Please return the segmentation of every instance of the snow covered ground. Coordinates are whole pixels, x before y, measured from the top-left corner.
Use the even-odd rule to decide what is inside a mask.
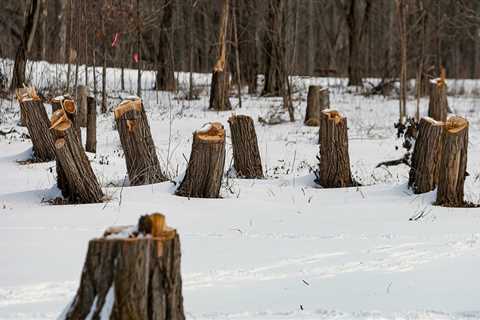
[[[397,118],[398,100],[379,97],[365,97],[347,92],[342,80],[295,78],[297,122],[263,127],[256,120],[282,101],[277,98],[244,97],[243,108],[233,110],[237,114],[249,114],[255,119],[262,159],[267,178],[263,180],[224,179],[222,199],[206,200],[175,197],[173,182],[139,187],[123,187],[126,171],[123,155],[111,113],[98,116],[98,154],[90,155],[94,169],[111,201],[98,205],[53,206],[44,201],[60,195],[55,183],[54,163],[20,164],[16,161],[30,158],[31,143],[16,133],[0,137],[0,319],[55,319],[75,295],[89,239],[98,236],[110,225],[135,224],[140,215],[157,211],[165,213],[169,224],[180,232],[182,244],[182,271],[186,316],[190,319],[480,319],[480,282],[477,277],[480,264],[480,209],[449,209],[432,206],[436,194],[413,195],[407,188],[408,167],[374,168],[378,162],[402,157],[401,142],[396,139],[393,124]],[[226,172],[231,166],[232,154],[227,121],[232,112],[219,113],[208,111],[208,96],[204,93],[198,101],[184,101],[173,94],[144,90],[143,95],[161,163],[172,179],[178,181],[184,172],[190,152],[193,131],[209,121],[220,121],[227,127],[227,149]],[[303,125],[306,89],[313,82],[331,85],[331,105],[347,115],[349,123],[350,153],[353,174],[365,187],[332,190],[322,189],[314,184],[311,168],[317,168],[318,131]],[[479,98],[473,94],[476,83],[468,82],[467,94],[449,97],[455,112],[468,118],[471,125],[466,196],[469,201],[480,202],[480,113]],[[14,127],[18,118],[18,104],[0,99],[0,128],[4,130]],[[112,91],[111,107],[119,102],[118,97],[133,92],[134,72],[130,72],[129,92]],[[153,74],[145,72],[144,88],[152,88]],[[195,75],[196,84],[208,84],[209,75]],[[118,90],[118,73],[113,73],[108,85]],[[34,81],[38,86],[46,79],[39,70]],[[428,101],[422,98],[422,113],[426,112]],[[423,219],[409,221],[423,211]],[[412,112],[415,101],[408,101]],[[189,78],[181,74],[182,82]]]

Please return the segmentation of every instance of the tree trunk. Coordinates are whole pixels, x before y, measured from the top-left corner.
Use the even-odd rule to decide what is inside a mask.
[[[429,103],[428,116],[435,120],[445,122],[447,119],[448,110],[447,87],[445,81],[441,79],[437,79],[431,83],[430,97]]]
[[[96,153],[96,146],[97,142],[96,137],[96,121],[97,117],[96,102],[96,98],[92,96],[87,96],[87,133],[85,149],[88,152]]]
[[[428,118],[422,118],[419,123],[418,135],[413,152],[409,177],[409,185],[413,190],[415,194],[419,194],[429,192],[436,188],[438,181],[438,170],[441,158],[442,136],[444,124],[443,122],[439,122],[427,117]]]
[[[160,42],[158,61],[158,70],[156,76],[156,90],[172,91],[176,91],[176,84],[174,72],[174,63],[173,34],[172,30],[173,24],[173,14],[175,1],[167,1],[163,7],[164,13],[160,28],[160,35],[159,44]]]
[[[51,124],[51,129],[55,138],[55,151],[57,162],[61,174],[57,177],[58,187],[62,190],[62,194],[72,203],[98,203],[102,201],[103,197],[103,193],[91,166],[87,156],[79,140],[72,123],[68,118],[66,113],[61,109],[52,115]]]
[[[114,111],[117,128],[125,155],[126,162],[130,185],[134,186],[137,185],[151,184],[166,181],[167,179],[162,172],[148,122],[141,100],[124,100]]]
[[[469,125],[466,119],[459,117],[451,117],[446,123],[443,132],[443,142],[441,160],[439,170],[439,177],[436,204],[446,207],[461,207],[465,205],[464,196],[464,185],[466,173],[468,144],[468,131]]]
[[[321,112],[320,121],[320,145],[319,184],[325,188],[330,188],[349,187],[353,186],[353,181],[351,173],[348,146],[347,119],[338,112],[333,110],[326,110]]]
[[[86,319],[96,319],[125,320],[135,319],[185,320],[183,305],[181,269],[181,249],[179,236],[175,230],[167,227],[163,224],[161,230],[149,233],[152,237],[138,236],[138,232],[132,232],[127,236],[122,238],[118,235],[109,238],[109,234],[135,229],[135,227],[112,227],[107,230],[104,237],[90,240],[80,282],[80,286],[73,301],[59,318],[63,320]],[[137,229],[143,229],[145,217],[141,217]],[[160,216],[158,213],[150,216]]]
[[[17,89],[16,94],[20,105],[21,111],[25,117],[25,121],[33,146],[34,158],[38,161],[50,161],[55,159],[54,146],[54,141],[49,129],[50,124],[46,110],[41,100],[36,93],[35,88],[31,87],[32,88],[25,88]]]
[[[239,177],[246,178],[263,178],[263,173],[261,160],[254,123],[251,117],[242,115],[230,117],[228,121],[230,126],[234,161],[234,167]]]
[[[77,87],[77,91],[78,119],[78,123],[80,127],[87,127],[87,106],[88,88],[82,85]]]
[[[320,114],[324,109],[328,109],[330,104],[329,99],[329,88],[323,88],[320,86],[316,86],[310,85],[308,93],[306,114],[304,122],[307,126],[320,126]]]
[[[225,132],[223,126],[219,123],[211,123],[196,131],[193,135],[192,149],[187,169],[183,180],[176,192],[176,195],[197,198],[219,198],[221,184],[224,171],[225,157]]]

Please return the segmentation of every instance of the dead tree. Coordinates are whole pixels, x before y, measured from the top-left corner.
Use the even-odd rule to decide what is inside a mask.
[[[219,196],[222,179],[224,171],[225,157],[225,132],[221,123],[210,123],[193,133],[193,138],[192,149],[187,169],[184,178],[176,192],[176,195],[197,198],[218,198]]]
[[[329,108],[329,88],[323,88],[320,86],[315,86],[311,85],[309,88],[307,100],[307,106],[305,118],[304,123],[308,126],[320,126],[320,112],[324,110]]]
[[[445,122],[447,119],[448,110],[447,87],[445,79],[445,72],[442,68],[442,76],[438,79],[432,80],[430,94],[429,107],[428,112],[428,116],[435,120]]]
[[[51,122],[51,130],[56,140],[54,144],[58,168],[61,173],[57,178],[57,184],[63,195],[66,198],[72,203],[97,203],[102,201],[103,197],[103,193],[96,177],[92,169],[88,158],[81,144],[72,122],[68,117],[64,110],[58,110],[52,115]]]
[[[468,132],[469,124],[467,120],[463,118],[454,116],[450,118],[446,123],[443,132],[443,141],[440,166],[438,167],[439,175],[436,204],[446,207],[461,207],[465,205],[464,196],[464,185],[466,174],[468,143]]]
[[[185,320],[183,304],[181,269],[181,248],[179,236],[175,229],[166,226],[164,216],[160,214],[153,214],[149,216],[142,216],[137,226],[119,227],[112,227],[107,229],[103,237],[90,240],[78,290],[72,304],[66,309],[59,319],[68,320],[89,318],[94,319],[107,318],[113,320],[142,319],[175,320]]]
[[[85,85],[81,85],[77,87],[77,102],[78,108],[77,112],[78,116],[78,123],[80,127],[87,127],[87,105],[88,89]]]
[[[31,87],[25,88],[17,89],[16,93],[21,111],[24,115],[25,121],[33,146],[34,158],[38,161],[50,161],[55,159],[54,145],[54,141],[50,131],[49,130],[50,125],[47,113],[45,107],[42,102],[41,99],[37,94],[35,88]]]
[[[257,137],[255,130],[254,123],[251,117],[243,115],[231,116],[228,121],[230,126],[234,161],[234,167],[239,177],[246,178],[263,178],[263,172],[260,154],[258,146]]]
[[[438,170],[441,158],[442,138],[444,123],[436,121],[431,118],[427,117],[421,119],[418,128],[418,134],[413,153],[411,163],[411,167],[409,175],[409,185],[413,190],[415,194],[419,194],[432,191],[436,188],[438,181]]]
[[[143,107],[142,100],[136,99],[134,100],[125,100],[115,108],[114,113],[117,128],[125,155],[129,181],[131,186],[158,183],[168,180],[162,172],[151,133],[146,114]]]
[[[351,173],[348,146],[347,119],[337,111],[331,110],[323,110],[320,115],[320,152],[319,175],[319,184],[325,188],[331,188],[350,187],[354,185]]]
[[[92,96],[87,96],[87,134],[86,139],[85,150],[88,152],[96,153],[96,146],[97,142],[96,137],[96,120],[97,116],[96,105],[96,98]]]
[[[219,49],[218,58],[213,70],[212,77],[210,94],[209,109],[219,111],[231,110],[232,108],[229,98],[229,86],[230,80],[226,62],[228,53],[227,50],[227,39],[229,20],[230,6],[229,4],[230,0],[223,0],[223,6],[219,36]]]

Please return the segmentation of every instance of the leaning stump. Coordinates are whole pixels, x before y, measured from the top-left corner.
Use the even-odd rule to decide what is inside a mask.
[[[181,249],[179,236],[175,230],[166,226],[164,216],[159,213],[141,217],[137,226],[121,227],[114,227],[107,229],[103,237],[90,240],[78,290],[72,303],[68,306],[59,319],[69,320],[78,319],[96,319],[125,320],[135,319],[142,320],[156,319],[161,320],[184,320],[181,269]]]
[[[220,189],[224,171],[225,157],[225,132],[222,124],[214,122],[207,124],[202,128],[193,133],[193,138],[192,149],[187,169],[184,178],[179,187],[176,191],[176,195],[197,198],[218,198],[220,194]]]
[[[235,170],[238,176],[244,178],[263,178],[263,171],[256,133],[254,123],[251,117],[245,115],[231,116],[228,121],[230,126]]]
[[[309,88],[307,100],[307,106],[304,124],[308,126],[320,126],[320,115],[321,111],[329,108],[329,89],[318,86],[311,85]]]

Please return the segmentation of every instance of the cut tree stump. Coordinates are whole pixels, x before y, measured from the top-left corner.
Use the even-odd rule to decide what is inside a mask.
[[[78,122],[80,127],[87,127],[87,123],[88,103],[88,87],[84,86],[85,85],[81,85],[77,87],[77,91],[78,113]]]
[[[438,181],[438,169],[440,164],[442,144],[443,127],[444,123],[435,120],[429,117],[425,117],[420,120],[418,128],[418,134],[413,153],[411,163],[411,167],[409,175],[409,185],[413,190],[415,194],[419,194],[432,191],[436,188]]]
[[[46,110],[41,100],[38,96],[34,87],[29,87],[25,88],[17,89],[16,94],[20,107],[25,119],[25,124],[28,130],[33,146],[34,158],[38,161],[50,161],[55,159],[54,144],[54,139],[49,129],[50,124]]]
[[[318,86],[311,85],[309,88],[307,100],[307,106],[304,124],[308,126],[320,126],[320,112],[324,110],[329,108],[329,89]]]
[[[447,87],[445,80],[442,78],[431,81],[430,97],[429,102],[428,116],[436,121],[440,121],[444,122],[447,120],[448,110]]]
[[[52,108],[52,115],[59,110],[65,110],[67,116],[72,122],[78,137],[82,141],[81,129],[79,125],[78,118],[78,109],[72,97],[68,95],[64,96],[59,96],[54,98],[50,101]]]
[[[454,116],[448,119],[444,127],[443,134],[443,143],[441,155],[441,160],[439,168],[439,177],[436,204],[446,207],[461,207],[465,206],[464,195],[464,185],[466,174],[468,143],[468,132],[469,124],[467,120],[461,117]]]
[[[134,186],[139,185],[151,184],[166,181],[167,179],[162,172],[151,133],[147,118],[141,99],[137,98],[130,100],[125,100],[114,109],[114,114],[118,132],[125,155],[126,163],[130,185]]]
[[[231,116],[228,121],[230,126],[235,170],[238,176],[244,178],[263,178],[263,172],[261,160],[254,123],[251,117],[245,115]]]
[[[216,122],[207,124],[202,128],[193,133],[193,138],[192,149],[187,169],[184,178],[176,192],[176,195],[197,198],[219,198],[221,184],[224,171],[225,157],[225,132],[222,124]]]
[[[229,73],[225,71],[214,70],[212,74],[212,78],[210,95],[209,110],[224,111],[233,110],[229,99],[229,84],[230,82],[229,77]]]
[[[337,111],[328,109],[322,111],[320,115],[320,152],[319,175],[318,179],[321,186],[325,188],[331,188],[350,187],[354,185],[351,173],[348,146],[347,119]]]
[[[133,319],[144,320],[154,319],[161,320],[185,320],[183,304],[181,268],[181,248],[179,235],[175,230],[166,226],[164,216],[160,214],[153,214],[149,216],[142,216],[137,226],[117,227],[108,228],[103,237],[90,240],[78,290],[73,301],[65,310],[59,319],[65,320],[92,319],[129,320]],[[144,228],[147,223],[150,228]]]
[[[57,171],[61,171],[57,178],[57,184],[64,197],[68,199],[70,203],[97,203],[102,201],[103,197],[103,193],[91,166],[87,156],[79,140],[71,121],[64,110],[58,110],[52,115],[51,124],[51,130],[55,139],[55,151],[57,162]]]
[[[96,136],[96,122],[97,116],[96,105],[96,101],[95,97],[89,96],[87,99],[87,134],[86,139],[85,150],[88,152],[96,153],[96,143],[97,145]]]

